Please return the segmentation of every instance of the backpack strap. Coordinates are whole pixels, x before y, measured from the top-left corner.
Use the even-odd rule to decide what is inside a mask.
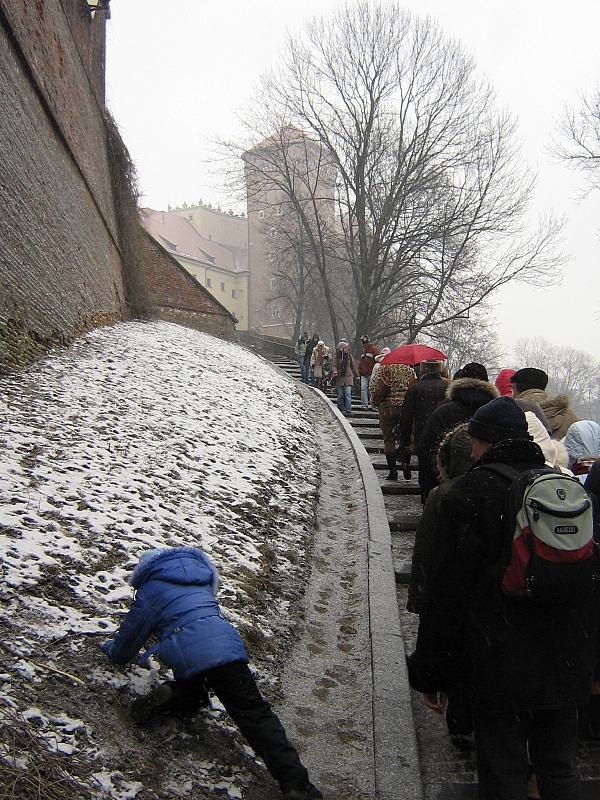
[[[510,562],[512,543],[515,533],[515,526],[520,503],[516,502],[511,495],[510,489],[513,484],[524,472],[504,463],[495,462],[487,464],[478,465],[475,469],[488,471],[503,478],[507,483],[503,514],[504,538],[501,557],[496,566],[498,573],[498,583],[499,591],[505,571]],[[527,543],[531,551],[531,543]]]

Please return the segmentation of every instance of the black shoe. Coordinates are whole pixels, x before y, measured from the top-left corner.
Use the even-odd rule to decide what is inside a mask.
[[[166,711],[173,696],[172,688],[167,683],[163,683],[147,695],[136,699],[131,705],[130,710],[131,715],[137,724],[143,724],[153,715],[161,710]]]
[[[285,800],[322,800],[323,796],[319,790],[313,784],[309,784],[305,789],[293,789],[284,793]]]
[[[398,478],[398,473],[396,467],[396,453],[386,453],[386,458],[387,464],[390,470],[388,475],[386,476],[385,480],[390,481],[396,481]]]

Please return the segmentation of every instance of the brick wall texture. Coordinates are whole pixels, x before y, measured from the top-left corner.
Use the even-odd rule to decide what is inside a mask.
[[[55,343],[66,343],[85,329],[123,319],[126,311],[105,142],[104,124],[101,104],[104,81],[104,19],[81,16],[80,0],[0,0],[0,293],[0,371],[5,372],[23,367]]]
[[[89,328],[127,318],[129,311],[126,301],[118,227],[111,181],[104,114],[105,44],[105,15],[101,12],[91,15],[84,0],[0,0],[0,373],[21,369],[54,345],[65,344]],[[234,340],[234,319],[204,289],[204,294],[181,278],[170,264],[176,287],[167,292],[166,267],[154,286],[160,297],[151,298],[159,316]]]
[[[217,337],[231,341],[238,341],[235,329],[235,319],[226,308],[222,305],[162,247],[148,234],[144,231],[143,260],[151,295],[151,301],[154,306],[153,315],[164,320],[209,333]]]

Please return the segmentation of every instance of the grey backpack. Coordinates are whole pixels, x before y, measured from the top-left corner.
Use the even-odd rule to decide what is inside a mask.
[[[598,546],[594,536],[594,522],[592,500],[583,486],[577,479],[548,467],[528,470],[522,473],[506,464],[486,464],[479,467],[500,475],[510,482],[506,498],[505,517],[510,551],[507,545],[501,586],[504,594],[510,597],[535,599],[550,602],[564,602],[576,597],[591,596],[597,584]]]

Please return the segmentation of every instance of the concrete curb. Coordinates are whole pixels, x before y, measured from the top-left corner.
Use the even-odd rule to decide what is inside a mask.
[[[373,707],[375,784],[378,800],[423,800],[423,790],[402,633],[397,599],[390,532],[381,488],[368,455],[357,434],[344,416],[320,391],[314,390],[341,424],[354,452],[362,477],[366,500],[369,530],[368,557],[369,612],[373,685]]]

